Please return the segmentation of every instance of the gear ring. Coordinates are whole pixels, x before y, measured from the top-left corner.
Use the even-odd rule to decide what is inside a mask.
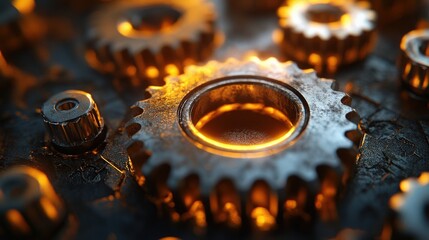
[[[135,77],[142,79],[149,85],[162,85],[164,76],[168,74],[177,74],[181,72],[184,66],[207,58],[211,53],[214,47],[215,30],[214,24],[215,18],[213,6],[203,0],[178,1],[168,0],[160,0],[140,1],[132,0],[112,3],[91,16],[90,22],[89,43],[87,54],[88,63],[97,70],[108,73],[117,72],[120,76]]]
[[[148,88],[152,95],[150,99],[138,102],[133,108],[134,117],[127,125],[126,130],[131,137],[128,150],[135,173],[140,179],[143,175],[150,185],[156,186],[155,195],[171,199],[171,194],[168,189],[175,189],[182,197],[190,194],[181,191],[190,178],[199,178],[197,190],[191,194],[195,196],[209,196],[227,179],[238,193],[249,193],[250,203],[255,190],[266,193],[266,199],[278,203],[276,195],[268,194],[271,190],[281,192],[290,177],[295,176],[308,182],[314,181],[317,177],[316,167],[325,166],[337,169],[342,167],[336,152],[339,148],[352,148],[352,143],[344,133],[357,127],[345,118],[353,109],[344,105],[342,101],[349,99],[346,94],[331,90],[332,80],[319,80],[313,71],[303,72],[292,63],[281,63],[272,58],[264,61],[257,59],[241,62],[231,58],[223,63],[212,61],[203,67],[189,66],[183,76],[166,78],[167,84],[160,88]],[[250,151],[224,147],[216,148],[192,134],[192,126],[198,126],[197,120],[205,119],[200,116],[224,104],[233,109],[232,103],[239,103],[247,107],[261,104],[266,104],[269,114],[277,115],[275,108],[280,109],[289,117],[293,125],[292,130],[277,138],[280,142],[266,144],[265,148],[255,150],[251,147],[260,145],[253,143],[246,145]],[[273,216],[277,215],[277,207],[262,204]],[[317,158],[310,156],[315,152],[319,153]],[[203,106],[216,103],[205,110]],[[243,147],[243,145],[232,143],[235,147]],[[254,213],[248,212],[247,216],[253,217]],[[228,202],[239,202],[239,200],[230,200]],[[162,170],[167,165],[168,171]],[[226,194],[234,199],[233,194]],[[260,107],[254,111],[262,111]],[[217,192],[213,195],[223,195]],[[259,203],[252,206],[257,208]]]
[[[390,207],[398,214],[399,222],[401,224],[393,225],[394,229],[399,231],[399,234],[406,234],[406,236],[399,235],[404,238],[421,239],[427,239],[427,231],[429,224],[429,218],[428,214],[429,208],[429,173],[426,172],[421,174],[419,178],[411,178],[401,181],[400,186],[401,193],[398,193],[392,196],[390,200]]]
[[[319,0],[309,2],[302,0],[290,0],[288,5],[282,6],[278,11],[279,23],[283,37],[280,43],[283,52],[294,60],[314,67],[319,74],[323,74],[330,75],[336,72],[339,66],[349,64],[364,59],[371,51],[375,42],[375,20],[376,16],[375,12],[368,9],[369,5],[365,2],[355,3],[351,1],[332,1],[328,2]]]

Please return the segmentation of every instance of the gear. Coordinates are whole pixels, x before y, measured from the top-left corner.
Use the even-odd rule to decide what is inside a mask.
[[[429,99],[429,30],[427,29],[425,30],[415,30],[410,32],[403,37],[401,43],[401,49],[402,53],[399,66],[403,85],[412,93],[416,96]]]
[[[407,239],[419,239],[424,240],[428,238],[429,218],[429,173],[426,172],[421,174],[419,178],[411,178],[404,180],[400,183],[400,190],[403,191],[392,196],[390,200],[390,206],[397,215],[397,221],[394,221],[393,230],[398,232],[394,234],[400,239],[405,239],[405,234]],[[400,237],[395,234],[401,234]]]
[[[215,34],[214,25],[215,18],[213,6],[203,0],[176,1],[170,0],[156,0],[142,1],[132,0],[130,1],[120,1],[112,3],[91,16],[89,37],[90,41],[87,58],[90,65],[104,72],[115,72],[122,76],[143,79],[146,84],[153,85],[162,85],[164,76],[168,74],[177,74],[181,72],[184,66],[207,58],[213,50]]]
[[[160,88],[148,88],[153,97],[139,102],[132,108],[134,117],[127,125],[126,129],[131,138],[128,149],[135,173],[140,181],[144,176],[148,188],[157,199],[183,199],[181,203],[175,203],[176,210],[182,207],[189,210],[196,202],[203,203],[198,199],[210,196],[210,205],[215,221],[226,221],[233,225],[240,225],[240,218],[250,217],[259,229],[268,229],[273,226],[279,213],[278,203],[285,199],[278,199],[277,193],[283,191],[291,176],[310,182],[317,179],[316,169],[323,165],[333,169],[341,166],[337,153],[337,149],[351,147],[352,143],[345,136],[345,132],[357,127],[345,118],[352,109],[340,102],[349,99],[346,94],[331,90],[332,80],[319,79],[313,71],[303,72],[292,63],[281,63],[273,58],[263,61],[255,58],[244,62],[232,59],[222,63],[212,61],[203,67],[191,66],[187,68],[184,75],[166,78],[167,84]],[[302,189],[295,183],[285,204],[285,211],[299,211],[301,202],[305,206],[311,199],[302,199]],[[324,174],[320,199],[327,199],[335,195],[336,188],[324,180],[336,178],[330,174]],[[247,195],[246,212],[241,212],[240,201],[243,194]],[[323,208],[326,202],[316,200],[316,208]],[[294,193],[301,196],[299,200],[291,197]]]
[[[376,13],[368,9],[368,4],[364,2],[355,3],[350,0],[343,1],[341,0],[331,1],[315,0],[310,2],[303,0],[290,0],[287,5],[280,7],[278,11],[279,23],[283,37],[279,41],[280,46],[284,54],[296,61],[314,67],[319,74],[326,75],[331,75],[336,72],[339,66],[349,64],[361,60],[367,56],[373,48],[375,41],[375,25]]]

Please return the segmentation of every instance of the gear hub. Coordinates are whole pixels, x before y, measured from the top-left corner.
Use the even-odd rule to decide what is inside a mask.
[[[296,61],[313,67],[320,74],[328,76],[336,72],[339,66],[349,64],[361,60],[367,56],[373,48],[375,40],[375,25],[376,13],[368,9],[368,4],[364,2],[355,3],[349,0],[345,1],[330,1],[316,0],[312,1],[296,0],[290,0],[287,5],[280,7],[278,11],[279,23],[281,30],[282,36],[279,42],[284,54]]]
[[[273,58],[263,61],[256,58],[248,61],[229,60],[223,63],[213,61],[202,67],[190,66],[180,77],[168,77],[166,85],[160,88],[150,88],[151,98],[137,103],[133,108],[134,117],[127,125],[126,129],[131,138],[128,149],[135,172],[139,179],[144,177],[149,190],[159,204],[174,200],[173,220],[190,213],[195,218],[204,214],[204,209],[211,209],[215,222],[225,222],[229,225],[238,226],[243,218],[249,218],[258,229],[271,229],[276,223],[276,218],[280,211],[299,210],[308,199],[299,202],[295,197],[304,188],[285,190],[286,182],[293,176],[310,182],[320,177],[322,182],[333,180],[330,174],[320,174],[321,165],[333,170],[341,166],[337,153],[337,149],[351,147],[352,143],[345,136],[346,131],[356,129],[356,125],[347,120],[345,115],[353,110],[340,101],[348,100],[347,94],[331,90],[332,80],[318,79],[313,71],[303,72],[292,63],[281,63]],[[320,192],[327,199],[336,194],[326,189]],[[201,207],[205,198],[210,198],[210,207]],[[242,211],[240,198],[246,201],[246,212]],[[287,202],[281,197],[285,191],[289,193]],[[323,207],[326,202],[318,202],[316,208]],[[285,201],[284,207],[278,208],[279,201]],[[321,187],[332,189],[328,182]]]
[[[213,6],[203,0],[176,1],[170,0],[161,0],[139,1],[133,0],[131,1],[118,1],[107,6],[91,16],[89,37],[90,41],[87,58],[90,65],[104,72],[115,72],[122,76],[135,77],[145,80],[145,84],[152,85],[162,85],[164,76],[168,74],[177,74],[181,72],[184,66],[206,59],[211,53],[214,47],[215,32],[214,27],[215,18]]]

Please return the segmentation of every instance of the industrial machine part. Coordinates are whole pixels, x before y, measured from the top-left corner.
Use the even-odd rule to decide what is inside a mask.
[[[292,59],[301,63],[314,67],[319,74],[330,76],[332,74],[336,72],[339,66],[349,64],[363,59],[372,51],[375,41],[375,25],[376,15],[374,11],[368,9],[368,4],[361,2],[356,3],[350,0],[344,1],[329,1],[317,0],[313,1],[297,0],[291,0],[278,9],[279,25],[283,35],[279,43],[283,53]]]
[[[30,167],[19,166],[11,168],[1,173],[0,178],[0,236],[9,239],[51,239],[59,236],[58,233],[67,220],[68,216],[65,205],[55,192],[46,175],[38,170]],[[65,235],[60,235],[63,239],[67,239]]]
[[[338,149],[352,147],[352,143],[346,136],[345,132],[356,130],[356,125],[345,118],[351,116],[352,109],[344,104],[350,100],[347,95],[332,89],[333,80],[319,79],[313,71],[302,71],[293,62],[281,63],[273,58],[262,61],[257,58],[246,61],[230,59],[225,62],[212,61],[202,67],[191,66],[179,77],[168,77],[166,85],[160,88],[150,88],[151,98],[138,102],[133,108],[134,117],[127,125],[126,129],[131,138],[128,149],[137,179],[143,178],[156,202],[170,206],[173,220],[193,219],[197,227],[205,227],[208,216],[213,216],[213,221],[237,227],[248,218],[258,230],[272,229],[276,224],[277,220],[294,216],[306,216],[305,211],[309,202],[325,219],[335,218],[335,204],[338,180],[337,169],[341,168],[341,162],[337,154]],[[320,192],[314,193],[308,189],[306,183],[316,181],[320,180]],[[204,205],[209,197],[210,207]],[[317,194],[312,205],[312,194]]]
[[[399,66],[402,82],[406,89],[410,91],[415,96],[422,98],[429,99],[429,29],[424,29],[422,30],[415,30],[408,33],[403,37],[400,46],[402,54],[401,55]]]
[[[404,180],[400,183],[400,188],[401,192],[392,196],[390,200],[390,206],[396,214],[390,233],[395,233],[386,236],[392,237],[388,239],[415,239],[424,240],[428,238],[429,216],[429,172],[424,172],[417,178],[411,178]]]
[[[215,31],[215,16],[213,6],[204,0],[175,1],[171,0],[159,0],[141,1],[133,0],[131,1],[118,1],[108,5],[92,15],[89,24],[89,47],[87,58],[90,65],[104,72],[113,72],[138,80],[133,82],[134,85],[142,84],[143,86],[152,85],[162,85],[164,76],[170,74],[177,74],[182,72],[184,66],[203,60],[210,56],[214,47]]]
[[[57,94],[53,96],[43,104],[42,111],[42,115],[53,145],[57,149],[62,152],[70,154],[78,154],[94,148],[105,139],[107,130],[104,124],[104,121],[99,112],[96,104],[89,93],[77,90],[68,90]]]
[[[276,11],[279,6],[285,1],[283,0],[227,0],[229,7],[233,10],[239,12],[257,13],[260,12],[272,12]]]

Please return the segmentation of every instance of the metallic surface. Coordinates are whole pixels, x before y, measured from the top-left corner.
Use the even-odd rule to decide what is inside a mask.
[[[1,233],[11,239],[45,239],[54,237],[58,232],[59,228],[63,225],[67,218],[67,214],[64,203],[58,197],[45,174],[36,169],[24,166],[11,168],[0,175],[0,219]]]
[[[282,192],[291,176],[297,177],[307,182],[317,181],[318,177],[317,168],[323,166],[339,170],[342,165],[337,153],[340,148],[350,148],[354,145],[346,136],[346,132],[356,130],[356,126],[345,117],[350,116],[351,108],[343,104],[348,102],[348,96],[331,88],[333,80],[319,79],[313,71],[304,72],[291,62],[281,63],[273,58],[264,61],[254,58],[252,60],[240,61],[231,58],[224,62],[212,61],[201,67],[194,66],[187,68],[185,74],[178,77],[168,77],[166,85],[158,89],[150,88],[151,98],[137,103],[133,108],[134,116],[126,126],[131,138],[128,150],[137,175],[142,175],[156,187],[166,183],[165,188],[180,192],[180,183],[193,176],[198,178],[196,199],[209,196],[220,182],[226,179],[230,180],[238,193],[250,194],[259,180],[265,182],[262,191]],[[252,91],[259,83],[272,89],[289,86],[296,96],[289,92],[284,98],[290,99],[288,104],[303,105],[297,108],[297,129],[289,140],[273,146],[257,150],[247,150],[239,151],[211,146],[192,136],[189,128],[193,128],[193,124],[189,122],[191,108],[198,108],[185,103],[202,97],[199,92],[206,92],[208,88],[218,88],[227,85],[238,86],[236,91]],[[226,89],[221,95],[228,99],[226,103],[240,102],[244,97],[239,94],[236,100]],[[253,102],[264,103],[264,92],[255,91]],[[249,89],[238,89],[243,83],[250,84]],[[211,98],[211,102],[205,104],[215,104],[216,99]],[[242,199],[250,203],[252,198],[244,198]],[[275,195],[272,201],[277,202]],[[307,110],[304,102],[308,103]],[[162,171],[167,167],[169,171]],[[194,92],[187,96],[190,91]],[[271,213],[277,215],[275,211]]]
[[[292,0],[278,10],[280,28],[282,33],[279,43],[283,53],[294,60],[302,63],[306,63],[316,69],[319,74],[326,75],[331,75],[336,72],[341,65],[346,65],[364,59],[373,49],[375,42],[375,25],[376,15],[364,2],[356,3],[349,1],[333,1],[329,2],[316,0],[314,1]]]
[[[106,130],[103,119],[100,114],[96,104],[89,93],[77,90],[67,90],[53,96],[43,104],[42,111],[43,119],[54,146],[61,151],[68,153],[80,153],[91,149],[104,140],[106,134]]]
[[[402,52],[399,65],[400,72],[403,85],[413,94],[418,97],[429,99],[429,29],[423,30],[415,30],[408,33],[402,38],[401,45],[401,50]]]
[[[92,15],[89,22],[89,31],[90,49],[87,55],[88,62],[94,67],[102,72],[111,72],[137,79],[134,84],[138,85],[140,81],[150,85],[163,85],[163,76],[181,72],[186,65],[204,60],[210,56],[213,50],[215,33],[214,25],[215,17],[213,6],[204,0],[175,1],[171,0],[151,0],[149,1],[120,1],[109,4]],[[137,24],[160,24],[149,32]],[[152,11],[160,11],[154,16]],[[148,18],[145,22],[144,17]]]
[[[401,181],[400,186],[401,192],[393,195],[390,201],[390,206],[397,214],[397,219],[393,228],[397,231],[403,234],[402,237],[408,236],[409,238],[423,240],[427,239],[428,235],[429,219],[428,213],[429,205],[429,172],[424,172],[417,178],[409,178]],[[396,236],[392,236],[393,239],[396,239]]]

